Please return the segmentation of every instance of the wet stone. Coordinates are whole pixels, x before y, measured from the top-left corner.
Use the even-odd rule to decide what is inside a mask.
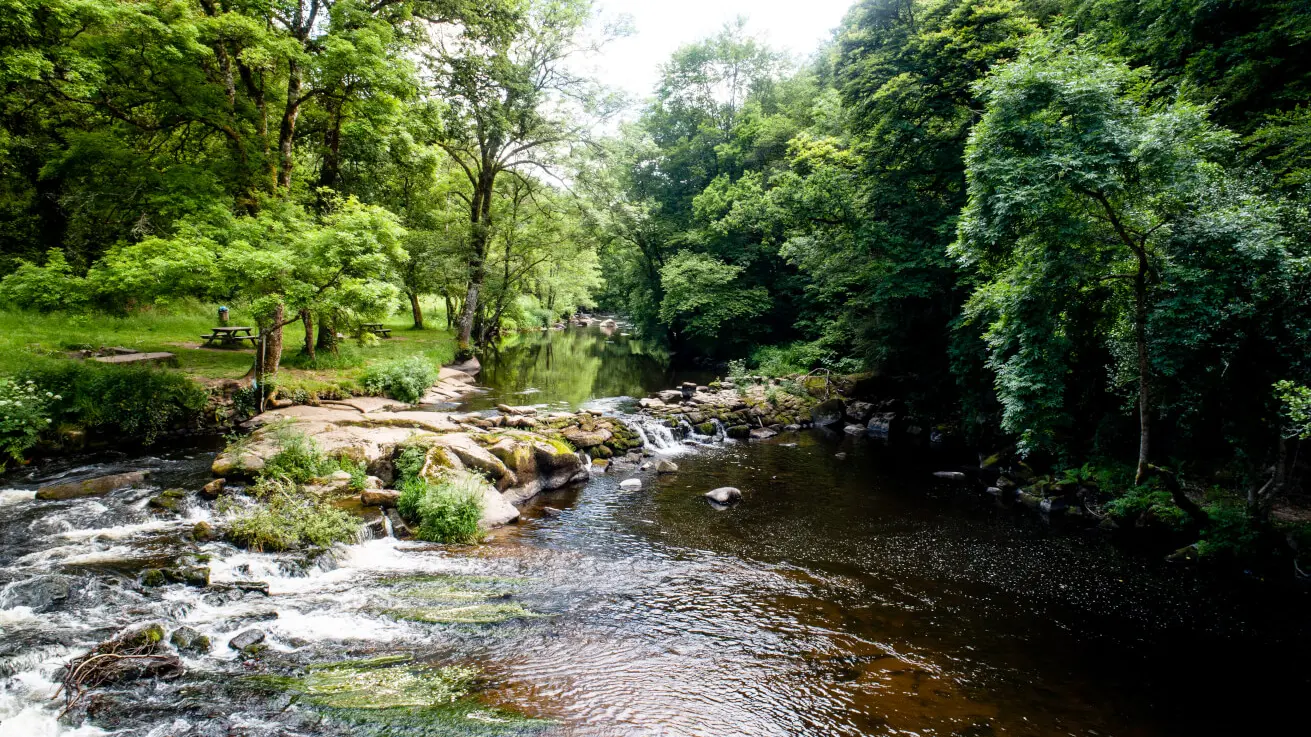
[[[203,653],[208,653],[211,649],[211,642],[209,637],[190,627],[184,626],[174,631],[170,637],[170,643],[180,651]]]
[[[262,650],[262,646],[266,638],[266,633],[261,630],[255,629],[250,629],[241,632],[231,638],[228,643],[228,647],[234,650],[247,654],[255,654]]]

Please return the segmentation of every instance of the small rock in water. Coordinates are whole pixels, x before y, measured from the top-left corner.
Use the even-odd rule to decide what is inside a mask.
[[[39,488],[35,496],[39,500],[61,500],[105,494],[142,483],[148,475],[149,471],[136,471],[88,479],[80,481],[46,486]]]
[[[222,493],[226,484],[226,479],[221,477],[211,481],[203,486],[199,494],[204,498],[210,500],[217,499]]]
[[[844,433],[854,436],[866,434],[866,428],[861,425],[847,425],[843,429]]]
[[[180,514],[186,508],[186,492],[182,489],[169,489],[162,492],[149,500],[148,506],[154,509]]]
[[[173,632],[169,641],[180,651],[191,651],[199,653],[208,653],[211,648],[210,638],[191,627],[183,626]]]
[[[776,430],[769,428],[754,428],[749,431],[749,438],[759,440],[771,438],[778,434]]]
[[[63,603],[71,593],[70,578],[60,575],[45,574],[0,588],[0,609],[8,609],[20,606],[30,607],[35,613],[45,612]]]
[[[955,471],[940,471],[933,474],[933,475],[938,478],[955,481],[963,481],[967,479],[966,473]]]
[[[674,462],[667,460],[660,460],[655,467],[658,474],[672,474],[678,472],[679,468]]]
[[[361,504],[365,506],[389,508],[396,507],[401,492],[392,490],[372,489],[366,489],[360,493]]]
[[[604,473],[608,471],[610,465],[610,461],[606,459],[596,458],[591,463],[593,471],[600,473]]]
[[[835,458],[839,460],[844,460],[848,457],[846,452],[838,452],[834,454]]]
[[[202,520],[198,522],[191,529],[191,536],[199,543],[209,543],[219,539],[219,531],[214,529],[214,525]]]
[[[544,517],[555,518],[559,518],[563,514],[562,510],[548,506],[544,506],[541,510]]]
[[[738,489],[734,487],[720,487],[705,493],[704,497],[715,504],[726,505],[734,503],[738,501],[742,498],[742,492]]]
[[[629,478],[620,482],[619,487],[626,490],[639,490],[642,486],[641,480],[637,478]]]
[[[240,632],[229,640],[228,645],[231,649],[247,654],[255,654],[264,648],[260,647],[266,638],[266,633],[257,629],[251,629]]]

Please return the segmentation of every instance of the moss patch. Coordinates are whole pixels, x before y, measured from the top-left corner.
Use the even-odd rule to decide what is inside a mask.
[[[538,616],[517,603],[481,603],[447,607],[410,607],[385,610],[387,615],[397,619],[437,624],[494,624],[515,619],[530,618]]]

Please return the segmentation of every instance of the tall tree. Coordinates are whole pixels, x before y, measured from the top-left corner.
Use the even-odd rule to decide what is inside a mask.
[[[501,174],[516,176],[533,169],[550,175],[552,155],[568,144],[581,140],[588,126],[584,114],[595,111],[606,101],[594,81],[573,71],[570,60],[592,47],[581,31],[591,12],[591,0],[529,0],[514,33],[488,40],[465,36],[439,37],[427,63],[432,79],[431,95],[446,104],[444,128],[438,142],[467,177],[469,189],[460,195],[468,209],[470,241],[467,289],[458,326],[458,351],[461,356],[471,355],[471,341],[487,275],[488,247],[493,235],[497,181]]]

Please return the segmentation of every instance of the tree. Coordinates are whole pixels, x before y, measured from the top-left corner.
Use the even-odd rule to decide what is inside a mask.
[[[1002,66],[977,87],[988,108],[972,133],[965,158],[970,193],[952,252],[966,268],[977,269],[982,281],[967,305],[967,315],[985,324],[990,366],[996,373],[1005,429],[1020,434],[1026,448],[1050,447],[1059,428],[1071,419],[1065,398],[1067,375],[1084,330],[1079,321],[1090,318],[1109,345],[1120,376],[1133,377],[1138,419],[1137,479],[1143,481],[1151,463],[1152,424],[1158,408],[1154,392],[1161,356],[1153,354],[1153,312],[1169,317],[1167,298],[1184,271],[1178,268],[1200,244],[1211,261],[1231,259],[1237,271],[1281,259],[1283,245],[1269,208],[1223,207],[1214,200],[1204,212],[1198,209],[1226,178],[1218,163],[1228,156],[1234,137],[1208,122],[1206,108],[1180,101],[1150,105],[1143,103],[1144,73],[1098,55],[1086,40],[1069,41],[1059,32],[1032,40],[1019,60]],[[1231,186],[1231,197],[1250,196]],[[1209,237],[1180,239],[1182,232]]]
[[[459,194],[468,209],[470,244],[467,290],[458,327],[458,352],[467,357],[487,273],[488,246],[493,236],[494,206],[499,175],[521,176],[523,171],[535,169],[550,174],[550,155],[557,148],[580,139],[586,128],[581,114],[596,110],[604,101],[594,83],[572,71],[569,60],[589,48],[580,32],[591,11],[590,0],[530,0],[515,33],[489,40],[471,38],[466,35],[439,40],[427,63],[433,81],[429,94],[445,103],[445,124],[438,142],[465,175],[470,189]]]
[[[763,287],[742,287],[734,283],[743,269],[714,260],[711,256],[682,251],[669,260],[661,270],[661,279],[664,295],[660,308],[661,318],[677,330],[684,331],[690,336],[708,341],[717,338],[726,323],[738,320],[750,320],[768,309],[770,297]]]

